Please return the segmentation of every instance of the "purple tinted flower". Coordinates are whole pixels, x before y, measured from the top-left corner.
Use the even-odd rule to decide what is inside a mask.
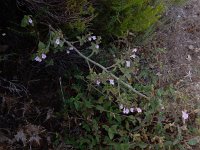
[[[188,111],[182,111],[182,118],[185,120],[189,118],[189,116],[187,112]]]
[[[41,62],[42,60],[40,57],[36,56],[34,60],[38,62]]]
[[[42,59],[46,59],[47,55],[46,57],[46,54],[43,53],[42,55]]]
[[[136,108],[137,112],[140,113],[142,112],[142,109],[140,108]]]
[[[75,48],[71,47],[70,46],[69,50],[73,50]]]
[[[114,85],[114,80],[113,79],[109,79],[110,84],[113,85]]]
[[[131,51],[135,53],[136,51],[137,53],[137,48],[135,48]]]
[[[123,111],[124,114],[129,114],[129,109],[128,108],[124,108]]]
[[[95,40],[96,40],[96,36],[92,36],[92,39]]]
[[[98,80],[96,80],[96,84],[99,86],[101,82]]]
[[[99,49],[99,45],[96,45],[95,48],[98,49]]]
[[[30,18],[29,17],[28,21],[31,25],[33,22],[34,21]]]
[[[55,42],[58,46],[60,43],[60,39],[58,37],[55,41]]]
[[[129,109],[127,107],[125,110],[126,114],[129,114]]]
[[[130,108],[130,112],[134,112],[134,108]]]

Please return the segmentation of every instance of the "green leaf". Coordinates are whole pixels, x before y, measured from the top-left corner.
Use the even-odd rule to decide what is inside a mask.
[[[45,45],[43,42],[39,41],[38,46],[39,51],[40,50],[45,49],[46,46]]]
[[[104,111],[104,108],[102,106],[98,105],[97,104],[96,109],[100,111],[100,112]]]
[[[114,136],[114,134],[112,128],[109,128],[108,131],[109,138],[112,140]]]
[[[192,146],[197,144],[198,143],[200,142],[195,138],[193,138],[189,140],[188,143],[188,144]]]
[[[24,15],[24,16],[21,22],[21,27],[25,27],[29,25],[35,26],[34,25],[32,22],[30,25],[29,20],[30,18],[31,20],[31,15]]]
[[[140,142],[138,145],[139,147],[143,149],[147,147],[149,145],[143,142]]]
[[[85,101],[84,103],[86,108],[92,108],[93,107],[90,101]]]
[[[29,23],[28,22],[29,16],[25,15],[21,22],[21,27],[24,27],[28,26]]]

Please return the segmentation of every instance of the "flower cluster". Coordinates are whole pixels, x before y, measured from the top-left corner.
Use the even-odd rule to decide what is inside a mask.
[[[110,85],[115,85],[114,79],[110,79],[108,80]],[[96,85],[99,86],[101,82],[98,78],[96,81]]]
[[[133,107],[129,108],[124,107],[124,105],[122,104],[120,104],[119,107],[120,110],[123,110],[123,113],[126,114],[133,113],[135,111],[139,113],[143,112],[142,111],[142,109],[138,107],[134,108]]]
[[[94,41],[98,38],[95,36],[89,36],[88,38],[88,42],[89,41],[95,40]]]
[[[88,41],[92,42],[90,41],[96,41],[97,39],[97,42],[98,43],[98,40],[96,36],[89,36],[88,39]],[[98,49],[99,49],[99,45],[97,44],[96,43],[95,48]]]
[[[47,55],[46,57],[46,54],[42,53],[41,57],[37,56],[36,56],[34,60],[38,62],[42,62],[43,59],[46,59]]]

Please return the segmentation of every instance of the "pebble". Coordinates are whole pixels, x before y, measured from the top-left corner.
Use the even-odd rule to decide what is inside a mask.
[[[189,45],[188,49],[189,48],[191,50],[195,49],[194,48],[194,46],[193,45]]]

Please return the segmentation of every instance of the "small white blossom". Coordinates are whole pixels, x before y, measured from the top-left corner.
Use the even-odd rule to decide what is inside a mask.
[[[99,49],[99,45],[98,44],[94,47],[97,49]]]
[[[40,62],[43,60],[39,57],[37,55],[35,58],[35,61]]]
[[[2,33],[2,36],[6,36],[6,33]]]
[[[129,114],[129,109],[127,107],[125,110],[126,114]]]
[[[129,114],[129,109],[128,108],[124,108],[123,111],[124,114]]]
[[[119,107],[119,109],[123,109],[124,108],[123,104],[120,104]]]
[[[95,36],[90,37],[94,40],[98,39],[95,37],[97,36]]]
[[[92,38],[90,37],[88,37],[88,41],[92,41]]]
[[[113,85],[114,85],[114,80],[113,79],[109,79],[110,84]]]
[[[142,112],[142,109],[140,108],[136,108],[137,112],[140,113]]]
[[[96,84],[99,86],[101,82],[98,80],[96,80]]]
[[[70,51],[69,50],[65,51],[68,53],[66,54],[70,54]]]
[[[55,42],[58,46],[60,43],[60,39],[58,37],[55,41]]]
[[[73,50],[75,48],[71,47],[70,46],[69,50]]]
[[[187,112],[188,111],[182,111],[182,118],[185,120],[189,118],[189,116]]]
[[[135,48],[131,51],[134,53],[137,52],[137,48]]]
[[[126,108],[123,108],[123,114],[126,114]]]
[[[134,108],[130,108],[130,112],[134,112]]]
[[[131,58],[136,58],[136,55],[134,54],[129,57]]]
[[[132,63],[130,61],[126,61],[126,67],[130,67],[130,63]]]
[[[42,55],[42,59],[46,59],[46,54],[43,53]]]
[[[29,17],[28,21],[31,25],[33,22],[34,21],[30,18]]]

